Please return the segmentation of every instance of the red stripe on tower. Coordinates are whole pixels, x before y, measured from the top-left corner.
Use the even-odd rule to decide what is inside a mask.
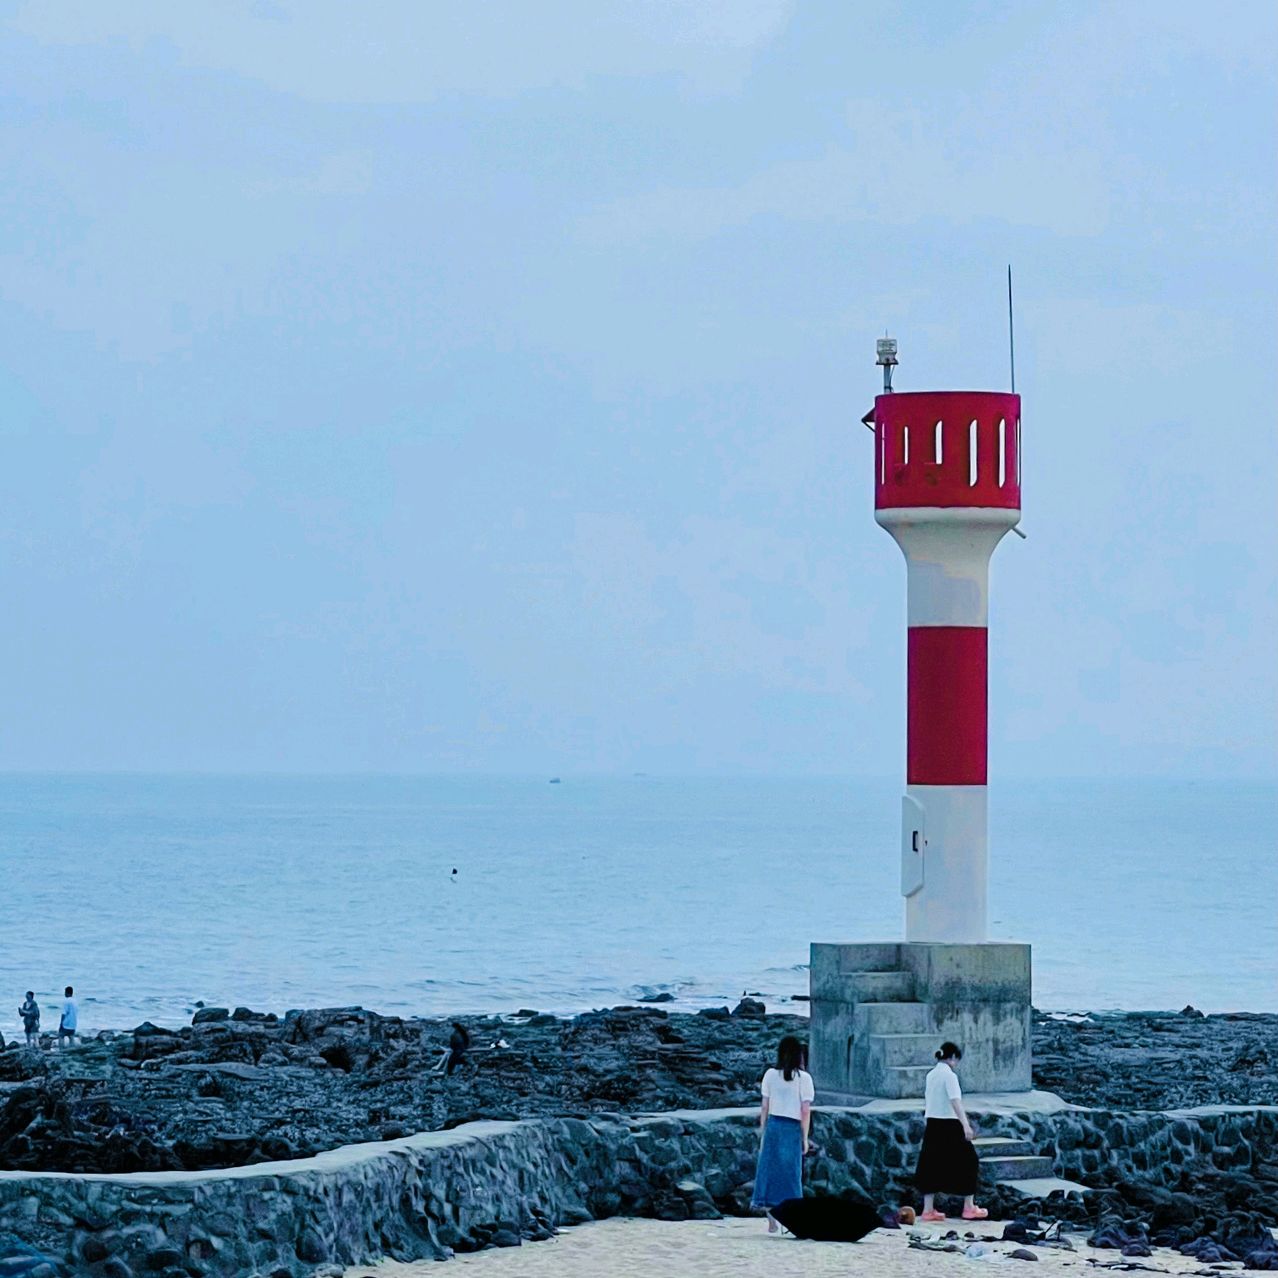
[[[985,785],[987,781],[987,631],[985,627],[919,626],[908,630],[907,784],[915,785]]]

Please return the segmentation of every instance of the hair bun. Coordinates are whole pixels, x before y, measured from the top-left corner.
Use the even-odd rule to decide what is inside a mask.
[[[935,1053],[935,1058],[939,1061],[943,1059],[943,1055],[942,1051],[938,1050]]]

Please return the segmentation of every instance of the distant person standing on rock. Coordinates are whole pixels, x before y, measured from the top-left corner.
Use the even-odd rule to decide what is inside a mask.
[[[761,1129],[762,1137],[751,1207],[767,1214],[769,1234],[781,1228],[771,1213],[771,1208],[802,1195],[802,1159],[807,1150],[815,1088],[811,1075],[804,1069],[805,1055],[802,1044],[794,1036],[785,1036],[778,1045],[776,1066],[767,1070],[762,1079]]]
[[[919,1217],[920,1221],[942,1221],[946,1216],[935,1209],[934,1199],[937,1192],[964,1197],[962,1218],[966,1220],[985,1219],[989,1213],[975,1205],[974,1198],[979,1176],[979,1159],[973,1143],[974,1133],[961,1099],[962,1094],[956,1070],[962,1054],[958,1045],[947,1040],[935,1054],[938,1063],[927,1075],[925,1086],[925,1130],[915,1176],[915,1186],[923,1195],[923,1211]]]
[[[18,1010],[23,1023],[27,1048],[37,1048],[39,1044],[40,1014],[39,1005],[35,999],[33,991],[27,991],[25,1000]]]
[[[449,1054],[445,1067],[445,1074],[450,1075],[462,1063],[471,1044],[470,1034],[464,1025],[458,1022],[453,1022],[453,1029],[449,1042]]]
[[[60,1020],[58,1035],[59,1048],[65,1046],[65,1040],[69,1040],[69,1045],[74,1047],[78,1025],[78,1011],[74,996],[73,986],[68,985],[65,989],[65,999]]]

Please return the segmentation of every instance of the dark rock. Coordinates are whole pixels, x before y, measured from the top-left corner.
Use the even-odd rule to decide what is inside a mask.
[[[181,1265],[184,1259],[183,1253],[172,1246],[155,1248],[145,1256],[145,1264],[148,1269],[155,1270],[161,1270]]]
[[[1018,1247],[1006,1253],[1011,1258],[1026,1261],[1038,1261],[1039,1257],[1032,1251],[1026,1248]]]
[[[1205,1015],[1191,1005],[1186,1005],[1179,1014],[1182,1017],[1202,1019]]]
[[[348,1042],[339,1042],[323,1047],[319,1054],[330,1067],[349,1073],[354,1066],[354,1057]]]
[[[377,1018],[361,1006],[327,1008],[301,1011],[287,1019],[286,1023],[292,1042],[305,1043],[326,1035],[368,1032]]]
[[[108,1248],[102,1239],[93,1233],[85,1236],[80,1246],[80,1255],[83,1261],[88,1264],[95,1264],[106,1259],[109,1253]]]
[[[183,1041],[170,1031],[163,1030],[153,1027],[159,1032],[134,1033],[132,1040],[132,1055],[134,1060],[141,1062],[176,1053],[183,1049]]]
[[[675,1001],[675,996],[668,991],[663,991],[649,995],[641,996],[637,1001],[644,1004],[652,1004],[669,1003]]]
[[[1266,1049],[1257,1044],[1247,1044],[1245,1048],[1239,1052],[1229,1067],[1234,1072],[1255,1070],[1267,1067],[1270,1062],[1270,1056]]]
[[[287,1161],[298,1157],[301,1152],[293,1141],[279,1136],[268,1136],[260,1140],[259,1147],[262,1158],[267,1161],[276,1162]]]
[[[308,1228],[303,1231],[296,1244],[297,1255],[303,1261],[310,1264],[317,1264],[328,1259],[329,1251],[323,1239],[314,1228]]]
[[[278,1017],[273,1013],[260,1013],[246,1007],[241,1006],[235,1008],[230,1017],[232,1021],[244,1023],[257,1023],[268,1024],[278,1022]]]
[[[717,1021],[728,1021],[732,1015],[728,1007],[724,1006],[718,1007],[703,1008],[698,1010],[697,1015],[708,1020]]]
[[[766,1007],[764,1003],[751,997],[746,997],[741,999],[731,1013],[733,1017],[751,1018],[755,1019],[762,1018],[766,1015]]]
[[[156,1036],[172,1038],[176,1036],[176,1031],[158,1026],[149,1021],[145,1021],[133,1029],[132,1033],[135,1038],[151,1036]]]
[[[664,1194],[659,1197],[652,1206],[652,1214],[656,1219],[664,1221],[685,1221],[691,1217],[691,1211],[688,1202],[680,1196],[673,1194]]]
[[[228,1009],[223,1007],[207,1007],[201,1006],[192,1017],[192,1025],[196,1025],[221,1022],[227,1020],[230,1014]]]
[[[702,1183],[686,1177],[675,1184],[675,1191],[688,1207],[688,1214],[695,1220],[716,1220],[721,1218],[723,1213],[714,1204],[714,1199]]]
[[[105,1261],[98,1272],[105,1278],[133,1278],[133,1272],[128,1263],[118,1256],[112,1256]]]

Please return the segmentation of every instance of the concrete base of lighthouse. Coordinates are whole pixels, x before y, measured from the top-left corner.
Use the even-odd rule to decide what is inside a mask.
[[[1031,1089],[1031,946],[1008,943],[891,942],[811,945],[809,1066],[816,1085],[819,1104],[860,1104],[869,1099],[922,1096],[925,1075],[935,1063],[934,1053],[944,1039],[959,1043],[963,1052],[960,1074],[965,1091],[974,1093],[1025,1092]]]

